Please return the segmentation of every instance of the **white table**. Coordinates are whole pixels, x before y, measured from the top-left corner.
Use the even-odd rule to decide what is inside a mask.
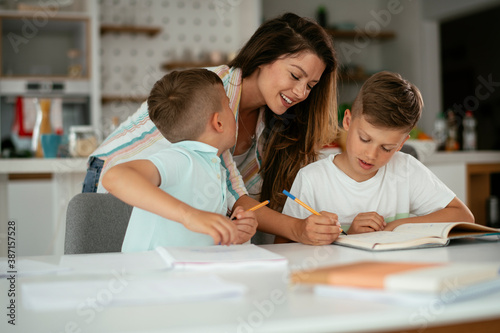
[[[225,279],[246,284],[250,290],[243,298],[196,302],[184,302],[173,304],[155,304],[144,306],[96,306],[92,313],[73,308],[62,311],[33,312],[23,308],[21,297],[16,297],[16,328],[8,325],[6,316],[2,313],[0,332],[237,332],[387,332],[403,330],[407,332],[421,332],[425,328],[437,328],[426,332],[439,332],[443,325],[452,325],[454,332],[469,332],[472,328],[466,324],[483,325],[481,331],[492,325],[498,329],[500,324],[500,291],[482,297],[446,305],[434,303],[415,305],[385,303],[377,301],[363,301],[352,299],[339,299],[315,295],[310,288],[293,286],[288,284],[288,271],[276,269],[266,269],[261,271],[227,271],[218,274]],[[317,247],[298,244],[267,245],[263,247],[288,258],[290,271],[362,260],[381,260],[398,261],[403,260],[439,262],[485,262],[500,263],[500,241],[456,240],[448,247],[375,253],[332,245]],[[161,271],[163,267],[161,260],[140,260],[136,255],[116,253],[118,254],[72,255],[57,257],[31,257],[33,259],[73,268],[72,272],[61,272],[55,275],[18,278],[16,289],[31,280],[77,280],[86,279],[100,272],[110,279],[116,278],[111,272],[120,272],[133,278],[140,279],[153,274],[164,274],[167,280],[169,272]],[[0,282],[1,299],[6,300],[8,283],[4,277]],[[4,313],[6,301],[2,301]]]

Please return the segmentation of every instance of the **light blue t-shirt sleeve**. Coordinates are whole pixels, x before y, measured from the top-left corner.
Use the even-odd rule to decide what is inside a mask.
[[[182,153],[178,151],[170,149],[160,151],[159,153],[153,155],[148,158],[157,168],[161,179],[160,188],[166,188],[175,186],[181,180],[185,177],[186,173],[190,168],[192,162],[189,157]]]

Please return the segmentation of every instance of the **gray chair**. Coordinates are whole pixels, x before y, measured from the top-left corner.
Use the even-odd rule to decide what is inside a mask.
[[[64,252],[66,254],[94,253],[113,252],[120,252],[123,241],[133,207],[127,204],[110,194],[98,193],[79,193],[70,200],[67,210],[66,219],[65,245]]]
[[[401,150],[401,152],[403,152],[411,155],[417,159],[419,159],[418,153],[417,152],[415,148],[409,145],[404,144]]]

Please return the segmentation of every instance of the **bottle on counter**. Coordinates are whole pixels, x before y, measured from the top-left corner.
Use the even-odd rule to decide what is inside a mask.
[[[466,111],[463,121],[463,150],[468,151],[473,151],[477,149],[477,145],[476,124],[476,119],[475,119],[472,111]]]
[[[51,103],[51,99],[40,99],[35,101],[37,108],[37,112],[36,121],[33,133],[32,142],[32,147],[35,157],[44,157],[43,151],[41,143],[41,134],[48,134],[52,133],[51,119],[50,117]]]
[[[459,150],[458,135],[458,126],[455,115],[453,111],[454,110],[448,110],[447,115],[447,122],[448,134],[446,142],[445,149],[447,151],[455,151]]]
[[[316,13],[316,18],[317,22],[320,26],[325,28],[327,25],[327,12],[325,6],[319,6]]]
[[[439,112],[434,122],[434,126],[433,137],[435,141],[437,144],[437,150],[444,150],[447,138],[447,125],[445,117],[445,115],[443,112]]]
[[[500,227],[499,205],[499,198],[493,195],[488,198],[487,203],[487,225],[491,227],[497,228]]]

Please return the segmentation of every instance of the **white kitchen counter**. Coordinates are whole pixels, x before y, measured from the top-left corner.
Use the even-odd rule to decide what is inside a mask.
[[[17,158],[13,159],[0,159],[0,174],[8,174],[13,173],[17,174],[30,173],[51,173],[86,172],[87,166],[87,158],[33,158]]]
[[[10,219],[16,219],[20,230],[24,229],[24,237],[18,241],[17,247],[18,251],[29,255],[62,254],[64,246],[65,220],[67,204],[71,198],[82,190],[82,184],[87,168],[87,158],[58,158],[54,159],[34,158],[19,158],[15,159],[0,159],[0,256],[5,256],[7,251],[6,241],[7,223]],[[53,174],[50,179],[42,178],[18,177],[14,180],[9,180],[9,174],[21,175],[46,174]]]
[[[436,152],[426,157],[423,164],[430,165],[445,164],[462,163],[471,164],[494,163],[500,163],[500,151],[460,151],[456,152]]]

